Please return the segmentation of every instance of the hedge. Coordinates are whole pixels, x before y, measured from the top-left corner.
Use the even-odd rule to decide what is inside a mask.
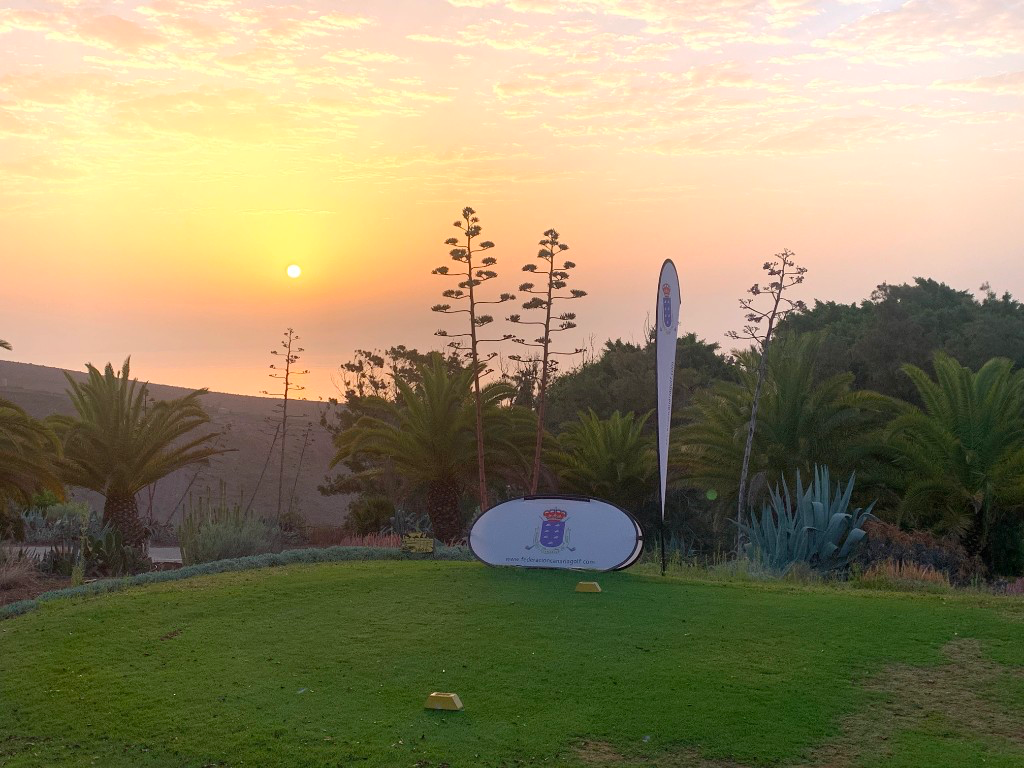
[[[324,563],[365,560],[422,560],[471,561],[475,559],[467,547],[452,547],[437,545],[432,556],[405,553],[398,549],[379,547],[336,547],[288,550],[278,553],[269,553],[193,565],[174,570],[149,572],[126,577],[106,579],[44,593],[33,599],[22,600],[0,607],[0,620],[26,614],[38,608],[41,603],[52,600],[97,595],[125,590],[131,587],[181,580],[203,575],[307,563]]]

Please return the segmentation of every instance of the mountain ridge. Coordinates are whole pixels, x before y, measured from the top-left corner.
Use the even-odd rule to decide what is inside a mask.
[[[204,498],[249,506],[256,517],[276,516],[280,453],[274,438],[276,407],[282,399],[210,391],[201,396],[214,428],[225,432],[223,445],[231,451],[211,460],[209,466],[181,469],[156,483],[151,495],[146,489],[138,495],[140,513],[162,523],[177,523],[190,504]],[[295,509],[312,525],[340,525],[347,515],[348,497],[321,495],[316,488],[327,473],[333,450],[331,436],[319,423],[321,401],[289,399],[289,429],[284,486],[285,510],[291,489],[295,486]],[[0,396],[15,403],[37,419],[56,413],[73,414],[65,373],[77,381],[85,381],[87,372],[0,359]],[[158,400],[180,397],[196,390],[151,382],[147,384],[150,394]],[[73,496],[102,510],[103,496],[73,488]],[[307,429],[310,438],[299,466],[299,459]]]

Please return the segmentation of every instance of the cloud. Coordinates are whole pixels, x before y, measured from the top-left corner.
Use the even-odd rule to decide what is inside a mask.
[[[322,56],[323,60],[336,63],[390,63],[407,61],[406,59],[393,53],[363,49],[340,49],[326,53]]]
[[[54,19],[53,14],[32,10],[26,10],[3,8],[0,11],[0,34],[15,31],[26,31],[47,32],[52,28]]]
[[[7,110],[0,108],[0,134],[15,135],[27,135],[31,133],[30,129],[23,121]]]
[[[517,157],[522,169],[476,146],[478,135],[507,147],[508,137],[562,156],[737,154],[753,155],[846,152],[874,143],[935,134],[951,127],[1010,122],[1022,111],[1006,101],[1021,93],[1020,57],[1013,59],[1022,0],[903,0],[836,6],[803,0],[455,0],[424,10],[414,3],[407,14],[382,15],[377,4],[296,0],[273,4],[228,0],[111,0],[49,2],[24,10],[0,9],[0,28],[15,58],[0,65],[0,127],[5,155],[52,156],[58,166],[81,155],[84,167],[113,167],[128,176],[145,162],[148,173],[175,173],[180,162],[199,166],[212,155],[282,153],[301,168],[338,168],[336,180],[365,182],[401,179],[444,186],[444,167],[466,168],[503,180],[544,180],[538,157]],[[472,120],[454,120],[451,105],[472,94]],[[353,144],[368,156],[365,163],[351,161]],[[451,154],[451,146],[474,145],[472,152]],[[412,153],[392,151],[391,144],[416,147]],[[900,67],[880,71],[872,62]]]
[[[817,3],[812,0],[690,0],[684,3],[673,0],[448,0],[449,4],[458,7],[498,9],[519,14],[586,16],[598,19],[616,18],[636,23],[644,34],[672,36],[682,41],[686,47],[704,49],[727,43],[753,42],[774,45],[786,42],[778,33],[796,27],[804,21],[821,13]]]
[[[156,45],[164,41],[159,34],[146,29],[134,22],[115,15],[103,15],[88,18],[78,26],[78,32],[83,41],[126,51],[136,51],[143,47]]]
[[[8,175],[28,177],[48,181],[70,181],[82,175],[82,170],[44,155],[36,155],[0,163],[0,175]]]
[[[1011,94],[1016,95],[1024,95],[1024,70],[965,80],[943,81],[936,81],[930,87],[937,90],[944,90],[1001,95]]]
[[[885,63],[900,63],[910,61],[933,61],[956,55],[999,57],[1024,52],[1024,3],[1017,0],[907,0],[894,9],[875,13],[867,13],[814,42],[815,46],[845,54],[854,60],[864,60]]]
[[[906,124],[875,115],[838,115],[806,120],[796,125],[766,121],[696,131],[682,136],[666,138],[652,144],[649,149],[658,154],[670,155],[717,154],[763,155],[812,154],[852,150],[862,145],[915,138],[920,133]]]
[[[334,215],[338,211],[323,209],[299,208],[275,209],[262,209],[249,209],[241,211],[242,215],[253,216],[280,215],[286,215],[290,216],[299,215]]]

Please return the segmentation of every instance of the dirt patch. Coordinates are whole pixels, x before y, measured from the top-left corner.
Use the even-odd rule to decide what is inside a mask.
[[[596,741],[582,741],[573,746],[576,756],[584,763],[590,765],[601,765],[622,764],[628,759],[608,743]]]
[[[1024,712],[1005,710],[985,695],[1013,681],[1024,679],[1024,669],[1005,666],[984,658],[978,640],[959,638],[944,646],[943,652],[949,663],[931,667],[895,665],[867,681],[863,687],[880,695],[865,710],[846,717],[841,723],[841,733],[835,740],[813,749],[802,759],[784,764],[793,768],[849,768],[867,761],[883,761],[892,754],[891,742],[902,732],[923,728],[938,719],[948,723],[953,730],[971,738],[1024,750]],[[750,768],[741,763],[702,758],[697,750],[685,749],[645,758],[624,755],[608,743],[582,740],[573,747],[577,759],[584,765],[614,765],[650,768]]]
[[[65,588],[71,586],[71,580],[40,575],[32,582],[18,585],[8,589],[0,589],[0,606],[32,598],[49,591]]]
[[[1024,678],[1024,669],[1007,667],[984,658],[978,640],[957,638],[942,649],[950,663],[936,667],[894,666],[866,683],[865,688],[882,694],[883,698],[863,712],[847,717],[842,724],[842,733],[838,739],[813,751],[804,765],[826,768],[845,768],[869,758],[878,759],[891,755],[891,737],[901,732],[924,727],[928,722],[940,717],[958,732],[987,741],[1010,743],[1024,749],[1024,714],[1005,710],[983,695],[1010,681]]]
[[[584,764],[597,766],[610,765],[622,766],[626,768],[746,768],[743,764],[728,760],[715,760],[702,757],[696,749],[675,750],[671,752],[651,757],[631,758],[624,755],[608,743],[596,741],[582,741],[574,746],[575,757]]]

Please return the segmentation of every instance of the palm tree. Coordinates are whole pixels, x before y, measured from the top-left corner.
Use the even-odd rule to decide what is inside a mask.
[[[632,411],[625,414],[616,411],[607,419],[600,419],[592,409],[586,414],[580,414],[577,421],[570,423],[558,437],[558,448],[549,455],[548,462],[557,472],[560,489],[603,499],[635,513],[643,502],[652,495],[656,486],[657,460],[652,438],[643,431],[650,413],[638,417]]]
[[[993,551],[992,529],[1003,522],[1019,527],[1024,521],[1024,371],[1014,371],[1012,361],[998,357],[987,362],[976,373],[942,352],[934,356],[935,381],[919,368],[911,365],[902,366],[919,393],[924,409],[912,408],[892,422],[879,448],[890,456],[902,479],[899,522],[904,525],[925,527],[959,537],[970,553],[981,555],[988,565],[998,567]]]
[[[121,532],[126,543],[135,548],[144,545],[146,533],[139,517],[136,494],[150,484],[183,467],[203,462],[226,450],[214,445],[221,432],[209,432],[197,436],[191,433],[211,421],[198,399],[208,390],[197,390],[177,399],[153,402],[147,399],[148,386],[130,378],[130,357],[117,375],[109,362],[102,373],[91,364],[87,365],[88,379],[80,384],[66,374],[70,387],[69,395],[78,417],[58,416],[52,418],[65,446],[62,467],[67,483],[95,491],[105,496],[104,519]]]
[[[8,342],[4,340],[0,339],[0,348],[10,351],[12,350],[12,345]]]
[[[839,474],[849,474],[870,451],[867,436],[882,427],[901,408],[897,402],[876,393],[852,390],[853,374],[839,374],[818,382],[815,375],[815,358],[821,339],[809,333],[800,337],[780,337],[769,350],[763,391],[751,458],[751,482],[746,505],[754,505],[767,493],[768,485],[781,479],[794,483],[797,470],[811,476],[815,464],[829,467]],[[697,394],[683,417],[688,423],[676,432],[672,453],[673,462],[680,467],[688,485],[718,491],[723,503],[736,504],[746,436],[760,356],[752,350],[737,353],[739,382],[718,381],[713,387]]]
[[[473,368],[466,368],[452,372],[441,355],[435,353],[418,369],[422,379],[415,387],[396,377],[397,399],[393,401],[376,398],[372,411],[378,415],[365,415],[335,438],[336,452],[331,467],[359,454],[377,459],[362,473],[368,477],[380,475],[388,465],[405,480],[406,493],[424,492],[428,512],[435,536],[443,541],[457,540],[463,534],[459,503],[477,475],[477,439]],[[486,466],[505,469],[522,475],[525,471],[524,449],[535,425],[525,409],[501,407],[500,403],[514,394],[508,384],[496,383],[483,388],[481,398]]]
[[[10,401],[0,399],[0,504],[5,506],[10,501],[29,504],[34,493],[49,489],[60,498],[64,498],[64,487],[60,479],[57,463],[60,452],[60,443],[56,435],[47,425],[32,418],[22,409]]]

